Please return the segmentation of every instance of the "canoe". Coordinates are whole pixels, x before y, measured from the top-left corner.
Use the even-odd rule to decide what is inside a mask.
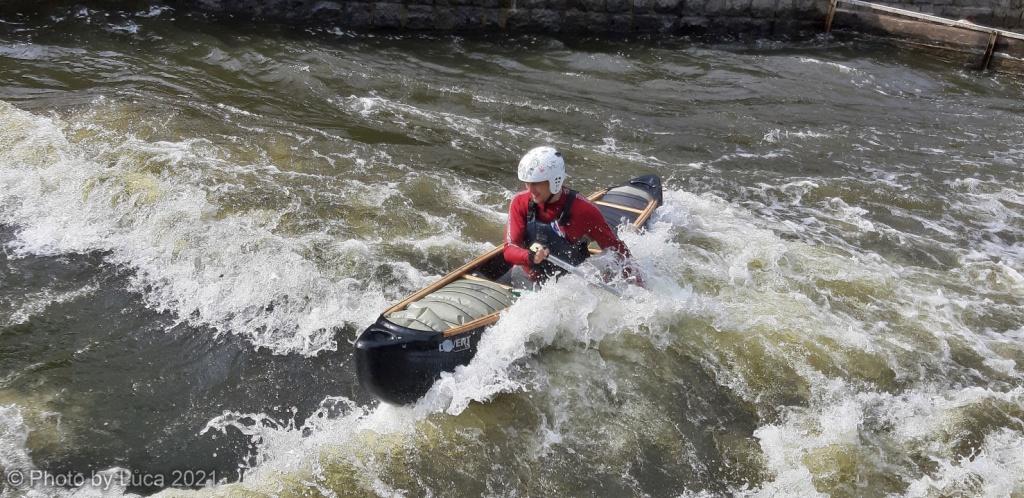
[[[355,344],[355,358],[359,383],[370,393],[384,402],[395,404],[411,403],[424,395],[441,373],[469,363],[474,355],[484,330],[498,320],[502,311],[512,305],[518,293],[510,278],[513,268],[503,258],[504,244],[484,253],[430,285],[414,293],[384,311],[377,320],[360,334]],[[639,228],[644,227],[657,207],[663,202],[660,177],[650,175],[635,178],[622,185],[601,190],[587,197],[599,208],[611,227],[631,224]],[[591,252],[600,252],[595,246]]]

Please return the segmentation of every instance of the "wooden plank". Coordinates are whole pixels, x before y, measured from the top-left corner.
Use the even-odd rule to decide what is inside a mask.
[[[997,33],[1003,36],[1024,41],[1024,34],[1014,32],[977,24],[962,20],[953,20],[941,17],[873,3],[860,0],[837,0],[839,3],[861,7],[875,11],[879,11],[919,20],[926,21],[937,24],[989,34],[993,33]]]
[[[1024,62],[1021,58],[1007,57],[997,52],[998,53],[993,54],[993,58],[990,64],[990,69],[996,71],[1020,74],[1024,74]]]
[[[856,27],[877,30],[887,34],[943,43],[950,46],[976,48],[980,53],[980,47],[988,41],[989,34],[971,30],[966,30],[943,25],[938,25],[913,19],[907,19],[879,13],[840,9],[840,14],[852,17]]]
[[[941,17],[873,3],[861,0],[834,0],[839,5],[845,5],[849,8],[837,8],[834,23],[840,22],[853,28],[869,32],[878,32],[899,37],[905,40],[917,40],[932,48],[969,54],[973,60],[966,62],[969,67],[1016,73],[1024,72],[1024,34],[974,23],[964,20],[954,20]]]
[[[493,284],[506,289],[512,290],[513,287],[503,284],[484,278],[480,277],[470,274],[463,275],[463,279],[472,280],[486,282]]]
[[[596,201],[591,201],[595,204],[601,205],[624,211],[631,212],[635,214],[639,214],[643,213],[643,210],[637,209],[630,207],[598,200]]]
[[[638,228],[642,227],[648,220],[653,212],[658,206],[656,201],[652,200],[644,211],[639,215],[637,219],[634,223],[634,226]]]
[[[838,4],[838,0],[830,0],[830,4],[825,24],[825,33],[830,33]]]
[[[500,317],[501,310],[487,315],[459,326],[448,329],[443,332],[443,337],[448,337],[472,331],[477,328],[491,325],[497,322]]]

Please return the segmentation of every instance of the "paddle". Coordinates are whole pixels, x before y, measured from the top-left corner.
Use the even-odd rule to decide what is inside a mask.
[[[545,259],[558,267],[570,273],[579,277],[591,285],[606,291],[618,297],[622,297],[621,292],[606,284],[594,281],[580,269],[557,257],[549,254]],[[537,252],[544,247],[539,243],[534,243],[531,247],[532,251]]]

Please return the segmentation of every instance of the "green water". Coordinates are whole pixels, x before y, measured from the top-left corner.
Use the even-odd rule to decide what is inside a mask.
[[[176,11],[109,12],[74,9],[49,19],[0,21],[0,465],[5,472],[90,473],[114,469],[167,477],[162,484],[130,483],[113,491],[146,494],[188,483],[170,481],[184,470],[205,471],[221,482],[198,491],[215,496],[761,496],[1021,496],[1024,492],[1024,268],[1024,122],[1023,85],[1012,77],[961,70],[929,55],[866,39],[744,43],[399,35],[212,24]],[[426,397],[411,407],[379,406],[357,386],[349,342],[390,304],[501,241],[518,156],[537,144],[553,144],[567,156],[571,187],[586,193],[640,174],[659,174],[666,181],[665,201],[648,232],[622,234],[651,285],[618,301],[569,278],[523,298],[485,335],[474,363],[440,380]],[[3,496],[72,494],[70,487],[4,487]]]

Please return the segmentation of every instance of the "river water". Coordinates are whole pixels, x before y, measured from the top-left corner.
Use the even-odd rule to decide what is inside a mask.
[[[1024,495],[1024,84],[1014,78],[953,68],[933,57],[868,39],[740,42],[555,40],[541,37],[405,36],[215,24],[167,9],[107,13],[79,8],[48,18],[0,20],[0,468],[30,475],[132,475],[115,493],[192,493],[239,496],[605,496]],[[618,301],[569,277],[522,299],[485,335],[476,358],[410,407],[379,406],[355,381],[350,341],[388,305],[500,241],[519,155],[537,144],[554,144],[567,155],[571,186],[586,193],[640,174],[659,173],[666,183],[665,201],[647,232],[622,234],[650,283]],[[51,480],[4,488],[3,496],[72,494],[76,483]]]

